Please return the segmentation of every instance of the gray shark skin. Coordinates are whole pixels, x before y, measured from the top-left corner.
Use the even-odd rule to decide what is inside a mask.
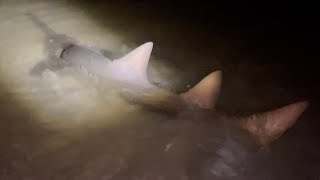
[[[147,63],[149,59],[153,43],[149,42],[141,46],[134,50],[126,56],[119,60],[111,60],[107,58],[100,52],[86,46],[72,45],[68,47],[62,52],[60,57],[64,61],[66,66],[73,67],[90,75],[98,76],[99,79],[103,79],[111,81],[115,81],[130,84],[138,84],[141,86],[153,86],[147,79],[146,74]],[[133,62],[136,61],[146,61],[145,67],[140,67],[139,62]],[[143,58],[144,53],[146,53],[147,58]],[[141,56],[136,59],[132,56],[137,56]],[[122,63],[122,62],[128,60],[129,62]],[[138,54],[141,53],[142,55]],[[137,67],[134,66],[137,65]]]
[[[221,71],[215,71],[208,75],[189,91],[179,94],[152,89],[152,93],[143,92],[141,96],[129,95],[128,99],[133,98],[136,103],[144,105],[143,107],[160,110],[160,118],[150,119],[143,121],[143,126],[135,125],[128,127],[129,131],[136,132],[133,136],[133,144],[134,153],[129,159],[126,167],[122,168],[109,179],[113,180],[128,180],[141,179],[152,180],[156,179],[173,180],[208,180],[233,179],[238,180],[257,179],[256,171],[254,163],[262,163],[256,161],[255,154],[278,138],[295,123],[298,118],[308,106],[308,102],[299,102],[264,113],[241,118],[227,117],[216,112],[213,109],[219,95],[222,75]],[[77,64],[80,58],[81,71],[95,73],[106,79],[124,82],[120,85],[130,84],[129,87],[141,90],[149,86],[147,81],[139,81],[140,76],[130,76],[125,76],[128,71],[119,71],[123,67],[114,65],[114,61],[102,61],[97,68],[96,63],[96,56],[88,52],[92,50],[77,46],[73,46],[62,54],[62,58],[67,60],[73,64]],[[122,135],[118,134],[111,141],[121,141]],[[162,112],[169,112],[172,116],[164,117]],[[278,179],[271,174],[267,179]],[[129,81],[137,81],[140,83],[134,84]],[[147,131],[144,127],[148,127]]]
[[[175,99],[176,94],[174,94],[164,89],[158,87],[149,82],[147,75],[147,69],[153,46],[153,42],[148,42],[138,47],[119,59],[112,60],[104,56],[104,55],[101,51],[94,47],[82,44],[74,39],[66,35],[56,33],[37,17],[29,14],[32,21],[40,27],[46,35],[46,58],[35,65],[30,72],[33,75],[40,75],[46,68],[54,71],[65,68],[70,68],[94,77],[100,81],[100,83],[108,83],[109,86],[114,86],[118,88],[120,92],[120,94],[128,100],[137,103],[145,103],[149,105],[155,104],[155,108],[164,103],[159,103],[152,99],[156,96],[161,97],[161,101],[165,102],[169,99]],[[208,109],[213,109],[217,97],[220,91],[221,81],[221,71],[215,71],[209,75],[196,86],[187,92],[178,97],[189,105],[197,104],[196,102],[200,96],[198,96],[199,93],[204,95],[200,107]]]
[[[73,38],[63,34],[58,34],[49,27],[36,16],[32,14],[27,14],[36,25],[45,33],[46,37],[45,47],[46,53],[46,58],[35,66],[30,72],[34,75],[41,74],[46,69],[56,70],[67,67],[71,67],[77,70],[85,71],[91,75],[96,75],[103,78],[110,79],[116,79],[119,81],[126,79],[131,82],[135,80],[147,82],[145,71],[146,70],[153,44],[150,42],[143,45],[124,57],[114,61],[104,56],[104,52],[90,45],[82,44]]]
[[[135,89],[132,93],[126,94],[128,98],[148,108],[174,113],[170,116],[162,113],[154,113],[154,118],[144,119],[135,123],[118,127],[121,130],[105,130],[101,133],[104,139],[90,148],[97,152],[94,161],[105,155],[115,155],[121,148],[121,144],[130,144],[133,151],[132,155],[127,159],[126,167],[120,167],[113,174],[95,173],[90,179],[128,180],[218,180],[232,179],[236,180],[281,179],[271,172],[270,177],[260,177],[256,172],[255,163],[260,163],[256,155],[273,142],[282,136],[289,128],[293,126],[308,106],[308,102],[304,101],[295,103],[262,113],[255,114],[247,117],[229,117],[214,111],[214,106],[219,96],[222,76],[221,71],[212,72],[187,92],[180,94],[175,94],[158,88],[149,82],[146,71],[153,44],[149,42],[142,45],[120,59],[111,60],[96,49],[79,43],[67,37],[54,34],[52,44],[48,43],[48,59],[37,65],[31,72],[41,73],[45,68],[56,69],[67,67],[71,67],[87,74],[98,77],[103,80],[114,81],[121,88]],[[102,166],[110,167],[111,162],[105,161]],[[76,148],[70,145],[69,149]],[[53,173],[61,172],[59,169]],[[105,148],[100,153],[101,147]],[[78,148],[84,148],[80,144]]]

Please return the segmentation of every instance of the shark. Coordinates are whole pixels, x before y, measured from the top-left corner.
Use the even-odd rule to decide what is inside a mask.
[[[138,47],[123,57],[116,59],[112,59],[105,56],[106,50],[102,50],[91,45],[81,43],[81,42],[67,35],[58,33],[53,30],[36,16],[29,13],[27,15],[32,21],[38,27],[45,33],[45,53],[44,58],[33,67],[30,72],[31,75],[40,75],[45,69],[54,70],[70,67],[76,70],[97,76],[103,79],[113,79],[114,81],[138,83],[146,86],[149,84],[146,73],[147,68],[153,45],[153,42],[148,42]]]
[[[27,14],[30,18],[45,34],[45,54],[43,59],[39,62],[29,71],[32,76],[40,76],[46,69],[54,71],[60,70],[66,68],[70,68],[78,72],[83,73],[98,80],[102,83],[106,83],[111,86],[116,86],[119,90],[121,95],[129,101],[137,103],[145,103],[149,105],[161,106],[162,103],[156,101],[162,99],[161,102],[164,102],[172,97],[173,93],[170,92],[150,82],[147,75],[147,70],[153,46],[153,42],[147,42],[141,45],[122,57],[115,59],[113,59],[106,57],[106,51],[87,44],[84,44],[73,38],[67,35],[57,33],[53,30],[36,16],[32,14]],[[194,103],[186,103],[192,106],[195,103],[199,105],[204,108],[212,108],[220,91],[222,72],[218,70],[213,72],[203,79],[197,86],[180,95],[187,102],[194,102]],[[207,94],[207,101],[203,100],[199,101],[197,94]]]
[[[123,57],[116,59],[107,58],[101,50],[91,46],[82,44],[70,37],[62,34],[57,34],[35,16],[31,15],[32,20],[47,33],[47,55],[45,59],[35,65],[30,72],[33,75],[39,75],[46,69],[56,70],[61,68],[70,67],[100,79],[115,82],[120,88],[134,91],[126,94],[128,98],[146,107],[173,112],[173,115],[144,122],[146,127],[148,123],[153,123],[147,131],[141,126],[130,127],[136,132],[134,140],[138,141],[134,155],[128,161],[128,165],[108,179],[115,180],[123,180],[144,179],[153,180],[157,179],[172,180],[189,179],[193,180],[252,179],[257,179],[255,166],[250,166],[251,161],[254,165],[255,155],[267,147],[282,136],[285,132],[293,126],[310,104],[306,101],[297,102],[264,112],[242,117],[234,117],[218,112],[214,109],[220,92],[222,79],[222,73],[219,69],[209,74],[188,91],[178,94],[164,90],[149,82],[147,71],[148,64],[153,46],[153,42],[148,42],[136,48]],[[138,137],[149,137],[144,139]],[[254,176],[249,178],[250,174]]]

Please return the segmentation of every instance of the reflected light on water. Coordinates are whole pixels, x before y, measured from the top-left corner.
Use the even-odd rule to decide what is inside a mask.
[[[35,122],[48,125],[50,128],[55,127],[63,128],[72,127],[100,126],[107,123],[114,122],[120,122],[129,113],[137,110],[136,106],[126,103],[123,99],[119,97],[116,89],[108,87],[108,83],[98,83],[92,80],[84,78],[80,75],[76,73],[67,71],[61,71],[57,72],[47,71],[41,77],[37,78],[29,76],[29,70],[38,62],[43,58],[45,50],[44,45],[45,35],[24,13],[32,12],[37,15],[53,29],[57,32],[69,35],[84,43],[91,44],[99,48],[120,54],[124,54],[133,48],[124,44],[130,44],[121,36],[109,28],[100,27],[99,23],[90,18],[86,12],[70,4],[66,1],[52,1],[15,2],[11,2],[3,3],[0,7],[0,15],[1,19],[0,24],[0,64],[1,82],[3,90],[14,96],[21,105],[25,107],[33,114]],[[166,77],[159,75],[163,72],[169,76],[173,73],[173,69],[156,61],[152,61],[149,70],[150,78],[159,82],[164,81]],[[157,66],[158,71],[152,67]]]

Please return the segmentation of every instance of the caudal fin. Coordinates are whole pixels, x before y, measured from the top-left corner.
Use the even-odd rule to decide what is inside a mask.
[[[305,102],[298,102],[270,111],[260,114],[255,114],[245,118],[241,119],[241,123],[242,127],[246,130],[257,140],[260,145],[264,146],[270,143],[278,138],[289,128],[296,122],[299,117],[305,110],[308,107],[309,103],[304,101]]]

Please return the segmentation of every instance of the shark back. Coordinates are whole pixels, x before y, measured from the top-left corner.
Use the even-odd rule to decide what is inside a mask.
[[[83,72],[85,72],[99,76],[105,76],[108,71],[110,65],[111,65],[112,61],[106,57],[99,51],[89,46],[75,45],[70,45],[64,49],[60,56],[61,60],[63,61],[66,66],[72,67]]]

